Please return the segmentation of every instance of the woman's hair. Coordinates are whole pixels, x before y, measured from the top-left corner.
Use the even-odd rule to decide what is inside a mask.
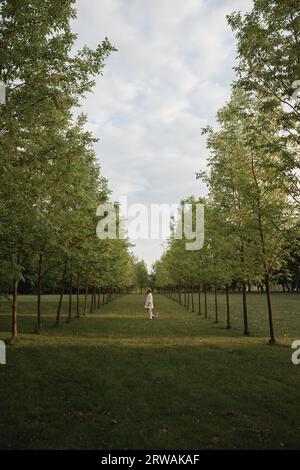
[[[147,288],[147,293],[152,293],[152,292],[151,288]]]

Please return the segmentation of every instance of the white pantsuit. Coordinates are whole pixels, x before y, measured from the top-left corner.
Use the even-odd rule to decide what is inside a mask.
[[[146,300],[145,307],[148,311],[149,319],[153,319],[153,307],[154,309],[153,302],[153,296],[151,292],[149,293],[148,294]]]

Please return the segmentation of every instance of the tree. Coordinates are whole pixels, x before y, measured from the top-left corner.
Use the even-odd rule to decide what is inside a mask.
[[[61,199],[65,196],[61,176],[69,170],[69,163],[74,157],[71,148],[72,133],[77,131],[72,121],[71,109],[93,86],[92,77],[102,73],[105,59],[114,50],[106,38],[94,51],[85,47],[75,55],[70,53],[76,37],[70,30],[70,22],[75,16],[72,0],[42,2],[38,0],[26,2],[3,0],[1,4],[0,17],[0,79],[5,83],[7,91],[7,105],[1,107],[0,126],[0,150],[2,165],[0,181],[0,207],[2,224],[0,230],[0,240],[2,256],[6,260],[7,276],[11,278],[13,295],[12,324],[12,338],[17,335],[16,317],[17,313],[18,282],[24,278],[24,267],[27,258],[36,254],[36,246],[42,246],[49,235],[48,212],[53,210],[52,198],[54,193],[57,200],[59,186]],[[43,257],[41,250],[38,250],[39,292],[40,294]],[[40,301],[38,311],[38,330],[40,327]]]
[[[279,180],[276,168],[272,163],[278,159],[278,153],[265,146],[264,141],[253,129],[262,125],[260,118],[260,103],[243,91],[235,89],[230,103],[219,112],[218,118],[221,130],[214,133],[209,129],[209,147],[213,152],[210,160],[211,174],[209,181],[212,201],[224,210],[229,221],[235,225],[240,247],[240,270],[242,278],[245,305],[245,283],[248,278],[252,280],[263,279],[266,288],[270,333],[270,342],[274,344],[275,340],[270,290],[270,278],[273,270],[282,265],[286,242],[286,235],[293,225],[294,205],[289,201],[287,189],[290,183],[288,176],[284,175]],[[271,139],[274,132],[269,127],[267,131]]]
[[[136,280],[137,285],[140,289],[141,294],[143,289],[149,285],[149,277],[148,270],[144,261],[137,261],[135,265],[136,279]]]
[[[294,184],[289,186],[290,194],[299,202],[298,193],[299,176],[295,170],[299,168],[299,132],[300,102],[293,98],[295,91],[295,83],[300,77],[300,26],[299,5],[297,0],[254,0],[254,5],[251,11],[242,16],[240,12],[229,15],[228,21],[236,35],[239,61],[236,70],[238,77],[236,84],[259,98],[261,105],[267,111],[272,111],[272,126],[275,131],[271,137],[264,127],[257,126],[256,131],[264,141],[268,145],[277,151],[278,159],[276,163],[279,175],[285,172]],[[270,113],[261,114],[264,120],[269,120]]]

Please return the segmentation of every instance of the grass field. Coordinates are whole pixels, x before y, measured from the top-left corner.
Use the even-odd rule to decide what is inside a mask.
[[[231,296],[233,314],[231,330],[225,330],[225,298],[220,296],[220,324],[213,323],[213,299],[209,298],[210,311],[208,320],[185,309],[167,298],[156,295],[155,302],[161,318],[151,321],[147,320],[143,307],[145,296],[131,295],[120,298],[95,313],[69,323],[63,318],[59,328],[53,327],[57,296],[44,296],[43,331],[41,335],[31,334],[35,326],[35,300],[32,296],[20,297],[19,340],[7,349],[7,364],[0,366],[0,406],[1,410],[0,431],[0,449],[250,449],[279,449],[300,448],[300,367],[291,363],[291,341],[300,338],[300,297],[295,294],[274,294],[275,325],[278,338],[278,346],[267,346],[268,329],[264,294],[249,294],[249,320],[251,337],[241,336],[241,297],[238,293]],[[9,302],[1,300],[0,340],[9,336],[10,323]]]

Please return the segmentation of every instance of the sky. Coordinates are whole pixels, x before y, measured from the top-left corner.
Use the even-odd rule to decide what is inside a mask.
[[[89,94],[82,104],[82,111],[88,115],[88,127],[99,140],[95,147],[103,176],[108,178],[113,201],[118,201],[120,197],[127,196],[129,208],[132,204],[144,204],[150,214],[150,204],[177,204],[182,199],[191,195],[198,197],[206,194],[207,188],[195,178],[195,173],[206,168],[207,150],[205,136],[201,135],[201,128],[210,125],[214,126],[217,111],[229,99],[231,82],[234,78],[233,68],[236,56],[236,41],[226,21],[226,15],[234,11],[246,11],[251,9],[252,0],[77,0],[78,14],[72,28],[78,35],[77,47],[87,46],[96,47],[106,36],[118,51],[108,59],[103,76],[97,78],[93,93]],[[160,257],[166,245],[164,240],[145,240],[135,240],[134,254],[145,261],[149,267]]]

